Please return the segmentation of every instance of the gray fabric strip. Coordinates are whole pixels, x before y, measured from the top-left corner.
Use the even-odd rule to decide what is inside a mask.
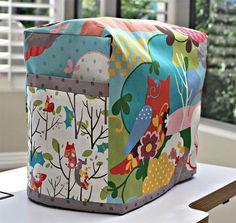
[[[39,203],[50,206],[57,207],[65,209],[77,210],[82,211],[91,212],[106,213],[119,214],[121,215],[138,208],[151,201],[159,197],[169,190],[176,184],[188,179],[192,177],[193,174],[195,174],[195,171],[187,171],[183,173],[182,174],[182,175],[178,182],[176,182],[177,177],[175,177],[171,180],[170,184],[160,189],[149,194],[136,199],[133,201],[126,203],[122,204],[104,203],[88,202],[84,202],[76,200],[59,198],[51,197],[46,195],[40,194],[38,192],[32,191],[28,186],[27,190],[27,194],[30,200]]]
[[[28,74],[27,77],[26,83],[28,86],[44,88],[49,89],[75,93],[89,95],[97,97],[108,97],[109,95],[109,84],[107,83],[90,82],[77,80],[68,78],[63,78],[45,75],[33,74]]]

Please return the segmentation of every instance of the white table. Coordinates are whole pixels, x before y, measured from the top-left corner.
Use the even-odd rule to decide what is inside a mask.
[[[163,196],[139,209],[122,216],[90,213],[71,211],[46,207],[34,203],[28,200],[26,194],[26,167],[0,173],[0,191],[9,192],[15,195],[10,198],[0,200],[0,222],[19,223],[62,223],[60,222],[77,223],[81,222],[90,223],[105,223],[110,222],[114,223],[118,222],[141,223],[146,222],[183,223],[208,222],[208,213],[203,211],[192,209],[189,205],[196,208],[207,211],[213,207],[223,202],[236,195],[236,169],[210,165],[202,164],[198,164],[198,171],[193,179],[176,186]]]

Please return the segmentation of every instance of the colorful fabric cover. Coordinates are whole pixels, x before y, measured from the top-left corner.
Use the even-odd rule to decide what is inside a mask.
[[[139,207],[162,195],[176,184],[192,177],[196,172],[196,158],[198,150],[198,128],[201,106],[201,94],[205,73],[207,36],[203,33],[186,28],[154,21],[132,20],[110,18],[87,19],[71,20],[25,30],[25,42],[24,53],[27,70],[26,91],[28,119],[28,196],[31,200],[51,206],[87,211],[122,214]]]

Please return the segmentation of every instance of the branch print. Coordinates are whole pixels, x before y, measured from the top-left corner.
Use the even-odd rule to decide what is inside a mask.
[[[63,197],[65,196],[61,193],[64,188],[64,184],[61,184],[60,186],[61,180],[61,176],[57,176],[56,178],[57,179],[53,181],[52,179],[48,179],[48,183],[50,184],[52,192],[52,195],[50,192],[48,187],[47,190],[49,196],[54,198],[58,196],[59,195],[63,196]]]
[[[92,151],[98,140],[104,139],[108,137],[108,134],[105,133],[108,131],[108,128],[104,128],[103,124],[102,126],[101,124],[100,131],[98,131],[98,124],[101,117],[102,111],[101,109],[94,109],[94,107],[93,106],[89,106],[88,101],[87,99],[85,102],[83,100],[83,104],[86,109],[88,116],[90,120],[89,126],[82,126],[82,127],[81,131],[83,135],[88,135],[90,139],[91,147]],[[95,134],[95,132],[98,132],[98,134]]]
[[[73,93],[73,103],[72,100],[68,92],[66,93],[70,103],[73,113],[73,117],[70,118],[74,119],[75,136],[75,139],[79,138],[78,137],[79,132],[82,124],[83,116],[83,108],[81,111],[80,120],[81,121],[77,122],[77,118],[76,109],[77,111],[76,104],[76,95],[77,94]]]
[[[42,104],[42,101],[38,100],[35,100],[32,104],[32,100],[27,106],[30,118],[28,118],[29,133],[28,138],[30,143],[30,147],[31,157],[30,156],[31,162],[35,154],[40,147],[41,146],[37,146],[36,148],[35,141],[33,139],[36,133],[37,134],[41,135],[41,132],[39,132],[38,127],[39,129],[40,119],[37,120],[37,123],[35,129],[33,129],[33,120],[36,109],[36,108]]]
[[[52,146],[54,150],[58,155],[58,162],[57,164],[53,162],[53,156],[49,153],[44,153],[43,155],[44,159],[48,160],[51,165],[55,168],[61,171],[62,175],[63,175],[67,182],[67,194],[66,198],[69,199],[70,197],[70,193],[73,188],[75,184],[73,183],[72,187],[71,184],[71,173],[72,169],[70,168],[69,167],[69,171],[66,173],[63,166],[62,167],[62,162],[63,156],[61,154],[61,147],[59,143],[56,139],[52,139]]]
[[[177,75],[176,73],[175,76],[176,84],[177,88],[182,104],[183,116],[181,124],[181,130],[183,127],[187,111],[187,107],[192,94],[192,89],[189,93],[189,90],[187,76],[187,71],[188,67],[187,62],[188,59],[183,57],[182,53],[181,56],[181,60],[178,54],[176,52],[176,56],[182,71],[182,74],[176,67]],[[181,81],[181,86],[178,81],[177,74]],[[184,89],[186,94],[185,99],[184,97]]]
[[[108,102],[107,98],[91,97],[69,92],[64,92],[49,90],[38,90],[34,87],[34,95],[30,95],[27,105],[29,121],[28,139],[32,158],[30,165],[33,169],[36,164],[41,164],[42,173],[47,174],[47,178],[44,182],[43,188],[39,190],[52,199],[57,198],[71,199],[85,201],[100,201],[100,191],[99,187],[105,188],[102,193],[105,193],[107,185],[106,178],[107,174],[107,170],[106,166],[108,145],[107,140],[108,135],[106,111]],[[66,134],[59,137],[59,128]],[[59,100],[61,104],[57,104]],[[105,196],[101,197],[105,200]]]

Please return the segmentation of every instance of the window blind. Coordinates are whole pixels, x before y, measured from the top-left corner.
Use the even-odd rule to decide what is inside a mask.
[[[19,1],[15,0],[5,0],[0,2],[0,80],[7,77],[8,81],[12,81],[14,76],[21,75],[25,73],[23,50],[23,33],[24,29],[30,26],[64,20],[64,8],[65,0],[23,0]]]

